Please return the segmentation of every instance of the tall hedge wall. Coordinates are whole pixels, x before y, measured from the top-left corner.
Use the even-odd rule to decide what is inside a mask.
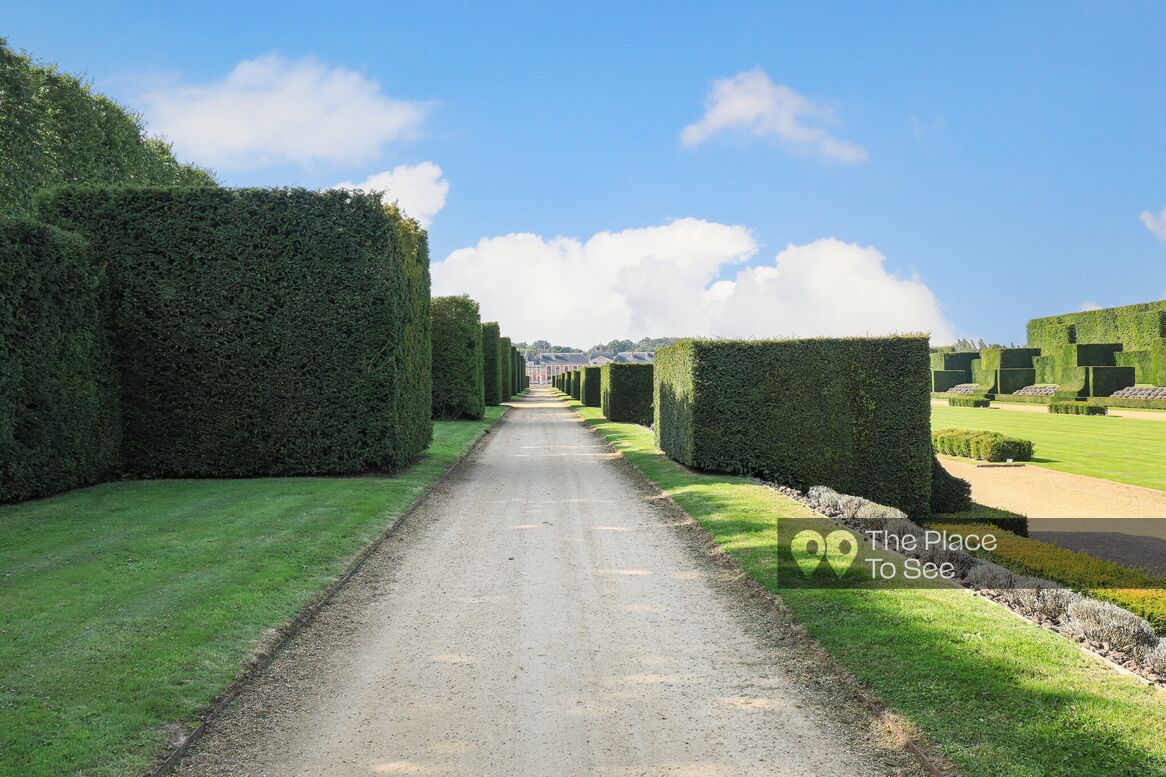
[[[498,322],[487,322],[482,324],[483,360],[483,370],[486,405],[497,406],[503,399],[503,390],[500,328]]]
[[[601,395],[600,406],[605,417],[612,421],[625,422],[648,425],[652,423],[653,378],[653,364],[635,364],[611,363],[604,365],[601,369],[600,391]]]
[[[384,205],[384,210],[395,226],[403,260],[407,301],[410,309],[404,323],[402,386],[398,393],[400,403],[395,430],[402,450],[423,452],[432,440],[432,342],[430,304],[430,265],[427,233],[418,222],[405,216],[395,204]]]
[[[582,371],[577,369],[570,372],[569,395],[576,400],[581,400],[581,387]]]
[[[465,296],[435,297],[431,302],[432,334],[432,409],[434,418],[453,419],[464,418],[477,419],[483,417],[485,405],[483,376],[482,335],[478,303]]]
[[[932,472],[928,344],[926,337],[895,337],[774,341],[682,341],[658,350],[655,357],[654,414],[657,442],[664,451],[682,463],[703,469],[757,475],[799,488],[819,484],[901,508],[913,516],[928,515]]]
[[[92,261],[83,238],[33,221],[0,216],[0,502],[23,500],[95,482],[116,466],[119,443],[117,393],[104,310],[107,299],[104,274],[99,262]]]
[[[582,368],[580,376],[580,400],[584,406],[599,407],[601,403],[601,366],[589,366]]]
[[[94,93],[78,79],[15,52],[0,37],[0,135],[3,151],[0,155],[0,213],[31,216],[37,191],[65,183],[184,185],[215,185],[214,177],[208,172],[176,161],[168,145],[160,140],[146,138],[140,120],[107,97]]]
[[[511,338],[504,336],[500,338],[500,359],[499,368],[501,383],[501,395],[502,401],[507,401],[513,396],[513,356],[514,350],[512,346]]]
[[[1058,315],[1030,320],[1027,325],[1028,346],[1038,348],[1046,348],[1069,342],[1084,343],[1121,343],[1127,351],[1150,347],[1162,338],[1166,338],[1166,300]],[[1075,336],[1071,339],[1067,331],[1071,325]]]
[[[107,262],[123,431],[123,463],[127,472],[147,476],[227,476],[349,472],[397,467],[413,460],[424,450],[430,435],[429,356],[414,350],[428,340],[428,272],[409,275],[400,225],[387,215],[378,196],[336,191],[68,187],[54,192],[39,204],[42,218],[87,235],[95,255]],[[424,364],[422,380],[405,381],[403,371]],[[422,262],[425,254],[419,248],[411,261]]]

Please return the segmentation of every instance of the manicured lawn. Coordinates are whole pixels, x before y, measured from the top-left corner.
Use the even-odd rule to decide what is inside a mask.
[[[348,560],[398,516],[501,416],[504,408],[488,408],[484,422],[436,422],[433,444],[422,461],[395,477],[127,481],[96,486],[25,504],[0,508],[0,775],[135,775],[146,769],[168,740],[183,730],[232,679],[263,634],[289,620],[344,568]]]
[[[750,575],[782,597],[794,615],[831,654],[890,707],[940,747],[965,775],[1025,777],[1037,775],[1166,775],[1166,697],[1082,654],[1073,644],[963,590],[881,590],[780,588],[776,572],[778,520],[813,521],[805,507],[769,489],[738,477],[691,473],[657,452],[651,432],[644,427],[609,422],[594,408],[574,407],[650,479],[695,517]]]
[[[1035,444],[1035,464],[1057,470],[1159,489],[1166,489],[1166,430],[1162,421],[1102,416],[1077,416],[1019,412],[991,408],[981,409],[932,406],[932,429],[957,428],[989,430],[1030,440]]]

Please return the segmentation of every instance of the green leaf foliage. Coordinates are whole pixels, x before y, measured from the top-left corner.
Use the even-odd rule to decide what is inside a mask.
[[[948,402],[949,406],[958,407],[983,408],[987,408],[991,406],[991,402],[984,398],[956,396],[958,397],[948,397]]]
[[[605,417],[612,421],[650,425],[652,421],[653,369],[652,364],[635,364],[612,363],[601,366],[600,391],[601,395],[600,406]]]
[[[580,371],[580,400],[584,406],[595,407],[601,407],[601,366],[587,366]]]
[[[514,395],[514,384],[513,361],[514,349],[510,338],[503,335],[500,339],[500,357],[499,368],[501,383],[501,395],[502,401],[507,401]]]
[[[478,303],[465,296],[435,297],[431,303],[432,331],[432,412],[436,419],[481,419],[485,409],[482,348],[482,326],[480,322]]]
[[[116,466],[119,441],[116,382],[104,314],[107,299],[104,271],[91,258],[83,238],[30,220],[0,216],[0,457],[0,502],[17,501],[94,483]]]
[[[1106,406],[1098,404],[1079,402],[1053,402],[1048,405],[1048,411],[1053,414],[1082,415],[1107,415],[1108,409]]]
[[[131,475],[208,477],[358,472],[396,468],[415,460],[430,441],[430,396],[428,270],[422,235],[405,236],[401,222],[386,214],[378,196],[339,191],[63,187],[40,201],[41,218],[87,236],[94,254],[107,268],[123,435],[123,469]],[[405,372],[419,369],[424,373],[406,380]]]
[[[937,458],[933,456],[930,505],[932,513],[958,513],[972,508],[971,489],[970,483],[947,472]]]
[[[503,399],[503,383],[501,369],[502,363],[500,333],[500,328],[498,322],[487,322],[482,324],[483,364],[483,370],[485,393],[485,401],[487,405],[499,405]]]
[[[106,97],[92,92],[89,87],[74,77],[33,61],[27,56],[15,52],[0,37],[0,214],[32,215],[36,192],[53,186],[72,183],[213,186],[216,182],[209,172],[176,162],[169,145],[158,139],[146,138],[140,119]]]
[[[943,429],[932,434],[932,443],[935,451],[941,454],[993,462],[1004,462],[1010,460],[1018,462],[1032,460],[1035,447],[1031,441],[1014,438],[995,432],[972,429]]]
[[[929,350],[926,336],[880,338],[816,339],[779,341],[684,340],[656,352],[654,370],[654,420],[659,447],[681,463],[702,469],[754,475],[799,488],[820,484],[899,508],[914,516],[925,516],[929,511],[933,456],[928,435],[930,412]]]

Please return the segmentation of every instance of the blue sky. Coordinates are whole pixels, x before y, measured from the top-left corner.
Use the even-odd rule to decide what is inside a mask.
[[[179,155],[189,160],[201,125],[183,107],[215,94],[239,63],[261,61],[273,80],[301,66],[330,82],[355,77],[385,103],[353,145],[372,145],[360,154],[297,147],[270,155],[243,147],[230,164],[214,164],[225,184],[329,186],[427,162],[440,167],[445,204],[429,216],[436,292],[467,291],[519,339],[547,336],[583,345],[616,336],[710,334],[781,336],[923,328],[1008,342],[1022,340],[1024,321],[1038,315],[1166,297],[1166,132],[1166,4],[1149,2],[1040,4],[829,3],[777,4],[579,4],[558,10],[539,4],[224,3],[110,4],[6,3],[4,32],[11,45],[90,78],[96,88],[143,112],[151,128],[170,127]],[[733,90],[736,77],[809,106],[783,135],[781,117],[728,122],[696,143],[684,143],[684,128],[700,122],[718,87]],[[300,134],[349,144],[344,126]],[[822,139],[860,149],[862,158],[842,159]],[[340,106],[340,114],[363,125],[361,106]],[[288,108],[313,115],[326,105]],[[498,285],[498,272],[522,279]]]

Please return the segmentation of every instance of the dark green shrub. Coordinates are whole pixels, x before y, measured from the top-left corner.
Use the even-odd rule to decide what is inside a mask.
[[[409,273],[400,226],[385,211],[378,196],[336,191],[69,187],[55,191],[40,203],[43,218],[86,235],[95,255],[107,262],[123,425],[123,463],[129,473],[150,476],[232,476],[354,472],[399,467],[417,458],[430,438],[428,273]],[[406,382],[403,371],[423,364],[424,375]],[[425,261],[420,247],[409,261]]]
[[[22,500],[94,483],[116,467],[119,444],[117,390],[104,314],[107,299],[104,275],[99,262],[93,261],[82,238],[30,220],[0,217],[0,502]]]
[[[503,336],[500,340],[500,358],[499,369],[501,381],[501,395],[502,401],[509,401],[515,392],[513,382],[514,378],[513,361],[514,350],[512,346],[511,338]]]
[[[42,189],[66,183],[170,185],[215,185],[213,177],[205,171],[176,162],[167,143],[145,137],[140,120],[111,100],[96,93],[74,77],[13,52],[0,37],[0,136],[3,140],[0,155],[0,214],[31,215],[35,194]]]
[[[571,397],[576,400],[580,400],[581,394],[581,370],[574,370],[569,373],[570,377],[569,382],[569,388],[568,392]]]
[[[403,368],[398,375],[402,385],[398,392],[397,424],[394,432],[400,441],[394,446],[406,451],[417,451],[410,459],[424,451],[432,440],[432,345],[430,303],[430,274],[427,233],[418,222],[405,216],[395,204],[384,206],[384,210],[395,225],[403,260],[408,304],[409,308],[404,324],[402,359]]]
[[[995,432],[980,430],[946,429],[932,433],[932,443],[935,451],[941,454],[993,462],[1014,461],[1028,461],[1032,459],[1034,448],[1031,441],[1008,437]]]
[[[988,408],[992,404],[989,400],[981,398],[967,397],[949,397],[948,402],[949,406],[958,407],[981,408]]]
[[[482,323],[483,367],[483,373],[485,400],[487,405],[495,406],[500,404],[503,399],[503,391],[500,328],[497,322]]]
[[[605,417],[613,421],[650,425],[652,420],[653,368],[651,364],[634,364],[610,363],[601,367],[601,395],[600,406]]]
[[[483,378],[482,335],[478,303],[465,296],[435,297],[431,303],[432,331],[432,410],[434,418],[453,419],[463,418],[478,419],[483,416],[485,407]]]
[[[932,513],[954,513],[967,510],[972,507],[971,486],[969,482],[961,478],[956,477],[947,472],[937,458],[932,456],[932,472],[930,505]]]
[[[899,508],[915,516],[927,515],[930,503],[932,454],[927,435],[930,416],[928,344],[925,336],[775,341],[711,341],[683,340],[656,351],[654,370],[654,420],[658,445],[674,459],[697,468],[756,475],[800,489],[819,484]]]
[[[958,525],[975,524],[990,525],[1023,537],[1028,537],[1028,521],[1026,516],[1005,510],[972,503],[969,507],[956,511],[943,511],[932,515],[927,525]]]
[[[1096,415],[1106,415],[1108,411],[1107,407],[1103,405],[1080,402],[1054,402],[1048,405],[1049,412],[1055,414]]]
[[[582,368],[580,376],[580,400],[584,406],[599,407],[601,403],[601,368],[597,366],[590,366]]]

